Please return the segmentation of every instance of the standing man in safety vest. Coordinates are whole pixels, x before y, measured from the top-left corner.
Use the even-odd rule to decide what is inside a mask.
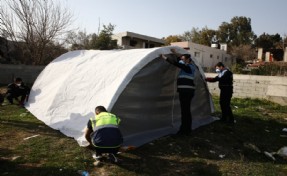
[[[118,127],[120,120],[117,116],[111,113],[107,112],[107,110],[102,106],[97,106],[95,109],[96,116],[91,118],[88,123],[87,126],[85,133],[85,137],[88,142],[94,147],[96,151],[96,155],[93,155],[93,158],[97,159],[101,158],[103,153],[108,153],[111,161],[116,163],[117,161],[116,155],[123,141],[123,138],[121,133]]]
[[[191,58],[190,54],[182,54],[184,55],[179,54],[174,50],[176,49],[171,49],[171,51],[173,55],[161,55],[161,57],[171,64],[181,69],[178,76],[177,81],[177,92],[179,93],[179,97],[181,109],[181,125],[179,130],[176,135],[190,135],[192,130],[192,123],[191,106],[191,102],[194,95],[195,87],[194,80],[194,76],[196,68],[191,59]],[[176,59],[174,59],[175,57],[176,55]]]

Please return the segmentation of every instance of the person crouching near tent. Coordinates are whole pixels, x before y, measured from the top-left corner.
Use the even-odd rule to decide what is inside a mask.
[[[99,161],[102,157],[102,154],[107,153],[109,154],[109,158],[111,162],[116,163],[118,162],[116,155],[123,142],[123,138],[118,126],[119,126],[120,120],[117,116],[111,113],[107,112],[107,110],[102,106],[96,106],[95,111],[96,115],[89,120],[85,132],[85,138],[96,151],[96,154],[93,155],[93,158]]]
[[[181,69],[178,76],[177,81],[177,92],[179,93],[179,97],[181,109],[181,125],[179,131],[175,134],[180,135],[190,135],[192,130],[192,124],[191,103],[193,96],[194,98],[195,86],[194,81],[194,77],[196,69],[196,67],[192,61],[190,54],[184,54],[182,55],[176,52],[175,49],[171,49],[172,55],[161,55],[161,58],[165,59],[168,62]]]
[[[214,82],[218,81],[219,82],[220,94],[220,105],[222,113],[221,121],[226,122],[230,124],[234,124],[234,117],[231,108],[230,104],[233,92],[233,74],[230,70],[226,68],[222,62],[219,62],[215,65],[216,71],[218,74],[219,75],[214,78],[206,78],[205,80],[208,82]]]
[[[19,106],[24,106],[26,100],[27,101],[28,101],[28,97],[30,92],[30,88],[24,84],[21,78],[15,78],[14,82],[9,84],[7,87],[7,93],[6,97],[10,104],[14,104],[13,99],[17,100],[19,104]],[[19,102],[18,97],[22,97],[21,98]]]

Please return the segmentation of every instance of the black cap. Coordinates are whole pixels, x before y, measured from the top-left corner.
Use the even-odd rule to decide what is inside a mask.
[[[222,62],[218,62],[215,66],[220,67],[225,67],[223,63]]]
[[[15,77],[15,82],[22,82],[22,79],[18,77],[16,79]]]

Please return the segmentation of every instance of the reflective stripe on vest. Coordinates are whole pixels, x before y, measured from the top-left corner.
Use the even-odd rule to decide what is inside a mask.
[[[178,78],[184,78],[194,80],[194,77],[189,75],[179,75]]]
[[[93,131],[95,131],[100,128],[109,127],[113,127],[118,128],[118,125],[120,121],[120,119],[113,114],[106,112],[101,112],[101,113],[90,119],[91,120],[91,124],[93,129]]]
[[[177,84],[177,88],[180,89],[195,89],[194,80],[195,66],[192,64],[188,64],[188,65],[190,68],[191,69],[191,73],[189,73],[185,72],[182,68],[180,71],[178,77]]]
[[[109,149],[121,147],[122,144],[115,146],[109,147],[111,146],[98,146],[93,143],[94,146],[98,148],[104,148]]]
[[[180,88],[184,88],[195,89],[195,87],[193,86],[183,85],[179,85],[176,87]]]
[[[106,125],[96,126],[93,128],[93,132],[94,131],[104,128],[108,128],[106,127],[111,128],[118,128],[118,125],[114,125],[110,124],[111,125]]]

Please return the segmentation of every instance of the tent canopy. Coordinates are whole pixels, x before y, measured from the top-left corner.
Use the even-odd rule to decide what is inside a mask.
[[[138,146],[157,138],[166,135],[173,133],[177,130],[180,124],[180,107],[178,97],[176,90],[176,80],[179,69],[168,63],[162,59],[158,58],[160,54],[170,54],[170,49],[175,48],[179,53],[184,54],[188,52],[178,47],[167,47],[147,49],[117,50],[102,51],[98,50],[89,50],[71,51],[57,58],[48,65],[39,75],[32,88],[26,108],[40,120],[49,126],[60,131],[66,135],[75,138],[82,147],[88,144],[84,137],[84,130],[89,119],[95,115],[94,112],[95,107],[101,105],[106,107],[108,111],[117,115],[121,120],[120,128],[124,137],[124,144]],[[193,120],[193,128],[212,122],[214,119],[209,115],[213,110],[213,106],[208,89],[204,80],[204,74],[197,61],[193,59],[198,67],[195,77],[196,91],[191,105]]]

